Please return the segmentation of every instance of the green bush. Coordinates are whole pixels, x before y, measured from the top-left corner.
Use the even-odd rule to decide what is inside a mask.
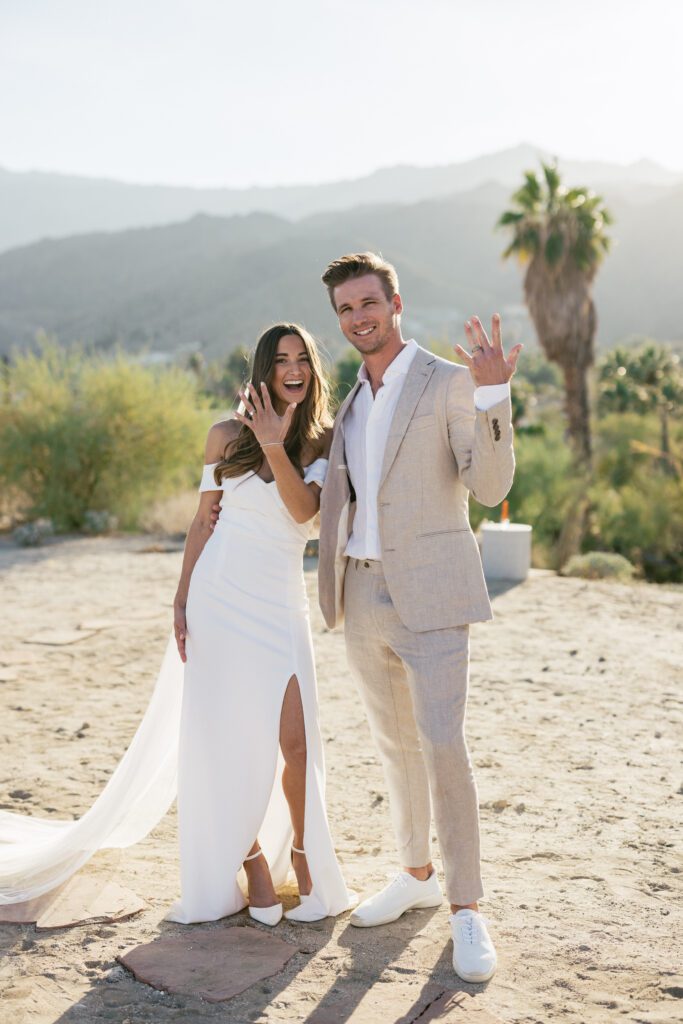
[[[591,553],[573,556],[562,570],[562,575],[587,579],[613,579],[626,582],[632,579],[636,569],[627,559],[620,555],[607,552],[597,551]]]
[[[568,506],[575,496],[576,484],[571,475],[571,453],[563,438],[561,430],[551,426],[542,434],[517,434],[515,441],[516,469],[514,482],[508,497],[511,521],[533,525],[534,562],[553,564],[553,548],[561,532]],[[500,519],[500,509],[493,511],[480,506],[473,498],[470,503],[470,519],[475,530],[484,518]]]
[[[654,414],[614,413],[599,421],[596,430],[596,451],[594,480],[590,489],[589,529],[584,541],[584,550],[612,551],[626,557],[648,579],[654,582],[674,582],[683,580],[683,480],[672,463],[663,463],[659,446],[659,418]],[[672,438],[676,449],[681,450],[681,429],[679,425]]]
[[[655,467],[647,466],[636,471],[629,482],[616,489],[595,484],[591,491],[591,527],[585,543],[585,547],[611,550],[623,555],[636,565],[647,579],[657,582],[674,582],[683,580],[683,480],[664,474]]]
[[[517,433],[515,444],[517,468],[509,499],[511,520],[532,524],[534,563],[557,567],[556,547],[569,510],[585,495],[589,499],[588,528],[582,544],[583,553],[610,552],[624,557],[647,579],[657,583],[683,581],[683,478],[663,467],[659,449],[659,422],[655,414],[646,416],[624,413],[610,415],[596,424],[594,469],[591,481],[577,476],[571,461],[571,455],[559,426],[549,421],[542,435]],[[471,520],[475,529],[484,517],[498,519],[501,512],[483,508],[471,500]],[[681,450],[680,429],[672,438],[674,450]]]
[[[202,448],[210,417],[197,395],[192,376],[177,369],[155,369],[142,366],[121,354],[112,359],[47,345],[38,353],[19,356],[11,368],[8,399],[0,409],[0,479],[3,485],[22,492],[29,517],[48,516],[58,529],[82,529],[89,513],[104,511],[117,518],[122,528],[136,527],[141,512],[149,501],[194,481],[202,460]]]

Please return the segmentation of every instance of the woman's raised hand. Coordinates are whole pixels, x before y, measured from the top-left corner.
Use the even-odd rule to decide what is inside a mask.
[[[235,412],[235,418],[250,428],[261,446],[283,443],[289,430],[294,412],[296,408],[296,403],[292,403],[288,406],[283,415],[279,416],[273,406],[266,384],[262,382],[259,390],[253,383],[247,385],[239,393],[240,397],[245,408],[245,414]]]

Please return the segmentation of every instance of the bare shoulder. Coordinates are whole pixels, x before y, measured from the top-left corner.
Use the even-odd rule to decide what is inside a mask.
[[[241,428],[241,424],[235,418],[214,423],[208,433],[205,452],[205,464],[212,464],[223,459],[226,446],[237,438]]]

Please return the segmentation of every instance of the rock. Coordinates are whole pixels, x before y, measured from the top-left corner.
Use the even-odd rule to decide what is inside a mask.
[[[108,971],[105,977],[105,981],[111,984],[116,983],[122,980],[126,977],[126,971],[122,966],[118,965]]]
[[[298,950],[297,946],[292,945],[252,927],[228,926],[223,929],[205,928],[162,937],[152,942],[138,946],[116,958],[140,980],[161,991],[193,996],[215,1003],[230,999],[254,984],[278,973]]]

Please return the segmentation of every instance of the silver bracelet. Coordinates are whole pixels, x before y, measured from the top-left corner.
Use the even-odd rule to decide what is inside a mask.
[[[284,447],[284,442],[267,442],[261,444],[262,449],[263,448],[269,446],[271,446],[280,445]]]

